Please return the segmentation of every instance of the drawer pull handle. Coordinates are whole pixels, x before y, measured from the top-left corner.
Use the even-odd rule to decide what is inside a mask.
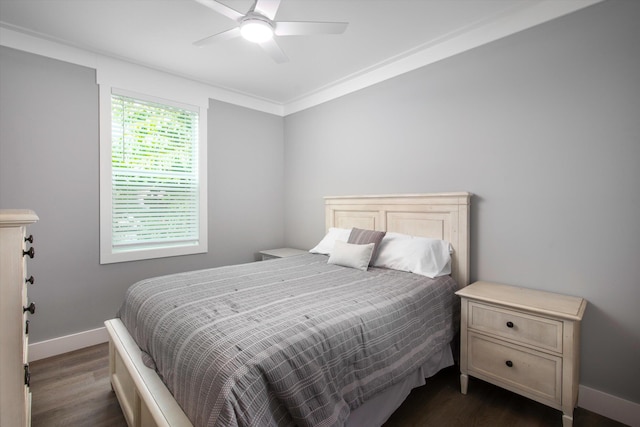
[[[513,367],[513,362],[509,360],[506,361],[506,366],[511,367],[509,368]]]
[[[33,285],[35,280],[34,279],[33,275],[32,274],[29,278],[25,279],[25,283],[29,283]]]
[[[24,238],[25,243],[26,242],[33,243],[33,235],[29,235],[29,236]]]
[[[24,382],[27,387],[30,387],[30,371],[29,366],[30,365],[26,364],[24,366]]]
[[[34,258],[34,249],[32,246],[28,251],[24,251],[23,249],[23,256],[27,256],[27,254],[30,258]]]
[[[23,307],[23,313],[28,311],[29,312],[32,314],[36,313],[35,312],[35,304],[36,303],[32,302],[31,303],[29,306],[25,307]]]
[[[513,328],[514,326],[513,322],[509,321],[506,324],[507,327],[509,328]]]

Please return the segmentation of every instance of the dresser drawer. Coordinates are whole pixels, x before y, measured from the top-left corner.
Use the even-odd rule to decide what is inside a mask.
[[[501,341],[470,332],[468,338],[468,369],[470,374],[487,380],[540,401],[556,406],[561,405],[561,390],[562,358],[524,348]]]
[[[533,316],[513,310],[505,309],[477,302],[469,302],[468,328],[508,339],[512,341],[553,351],[562,354],[563,322],[537,316]]]

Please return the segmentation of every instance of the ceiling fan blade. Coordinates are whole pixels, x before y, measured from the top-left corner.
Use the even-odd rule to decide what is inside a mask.
[[[275,22],[275,34],[279,36],[305,35],[326,34],[342,34],[346,29],[349,23],[339,22]]]
[[[288,62],[288,58],[274,39],[269,39],[267,42],[259,43],[263,50],[278,64]]]
[[[282,0],[257,0],[253,10],[265,16],[271,20],[274,20],[281,1]]]
[[[196,46],[201,47],[215,42],[227,40],[241,36],[240,29],[241,28],[237,27],[232,29],[219,33],[206,37],[193,43]]]
[[[245,16],[243,14],[233,9],[214,0],[194,0],[199,3],[217,12],[233,20],[238,21]]]

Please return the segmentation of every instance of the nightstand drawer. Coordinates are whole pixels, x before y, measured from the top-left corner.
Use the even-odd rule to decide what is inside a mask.
[[[468,368],[470,374],[485,379],[522,394],[558,407],[561,403],[561,390],[562,358],[551,355],[523,348],[469,332],[468,340]]]
[[[504,309],[493,306],[470,301],[469,306],[468,327],[472,329],[501,337],[520,343],[562,353],[563,322],[536,316],[532,316],[512,310]]]

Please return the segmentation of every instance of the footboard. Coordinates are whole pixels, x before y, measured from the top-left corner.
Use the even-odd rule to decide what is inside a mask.
[[[191,423],[157,374],[151,369],[145,366],[142,360],[141,351],[122,323],[119,318],[104,322],[109,335],[109,357],[110,379],[112,387],[117,397],[129,427],[192,427]]]

